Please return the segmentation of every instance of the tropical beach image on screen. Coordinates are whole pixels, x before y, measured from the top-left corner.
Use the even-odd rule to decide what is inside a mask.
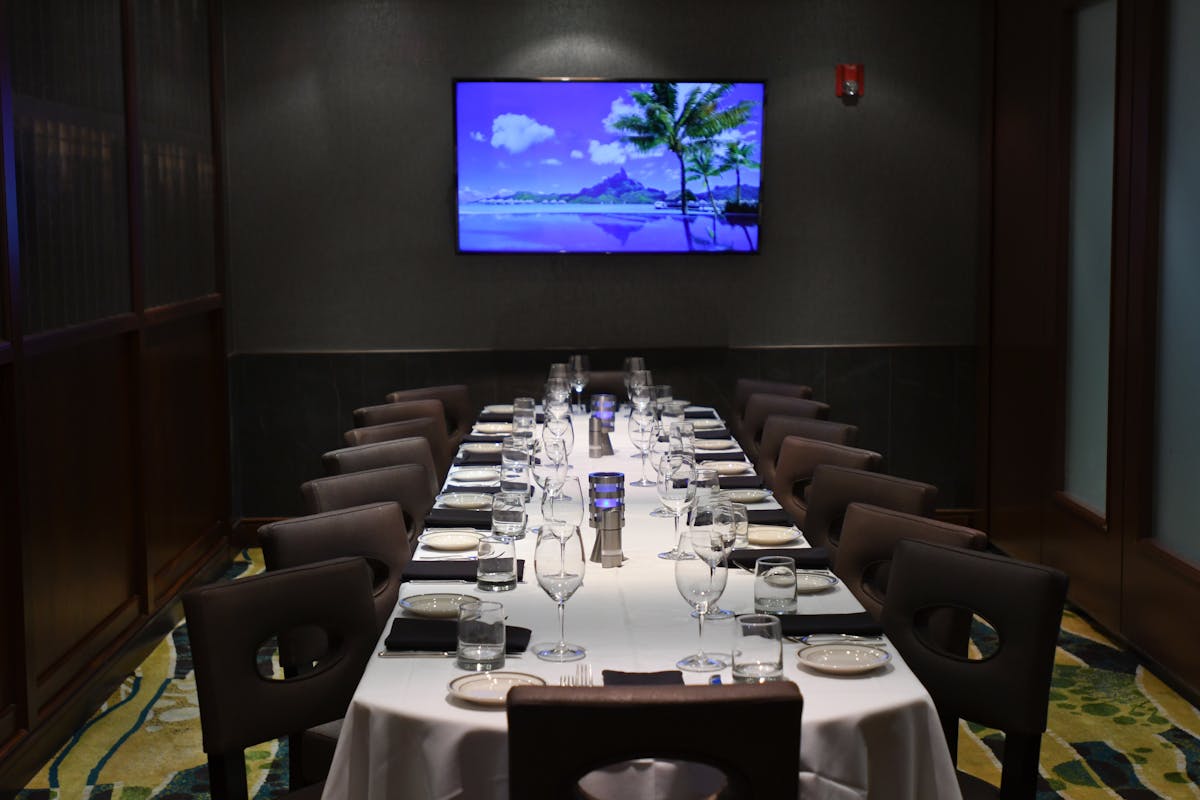
[[[462,252],[757,252],[759,240],[762,129],[764,90],[763,83],[721,83],[573,81],[461,81],[456,84],[458,246]]]

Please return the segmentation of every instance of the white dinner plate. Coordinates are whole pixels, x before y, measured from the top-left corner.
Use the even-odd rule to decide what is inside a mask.
[[[460,606],[465,603],[477,601],[480,599],[471,595],[448,593],[432,593],[404,597],[399,600],[399,605],[414,615],[423,617],[441,619],[457,618]]]
[[[485,672],[460,676],[449,683],[448,688],[451,695],[468,703],[487,706],[504,706],[508,691],[515,686],[544,686],[547,682],[538,676],[516,672]]]
[[[487,494],[471,493],[447,493],[439,496],[436,501],[440,507],[458,509],[491,509],[493,497]]]
[[[461,448],[464,452],[476,454],[494,454],[502,452],[502,444],[498,442],[470,442],[462,444]]]
[[[492,404],[484,407],[483,411],[485,412],[497,414],[510,414],[514,412],[514,404]]]
[[[699,467],[714,469],[720,475],[734,475],[744,473],[752,469],[752,464],[742,461],[733,461],[711,460],[700,463]]]
[[[725,423],[721,420],[713,419],[696,419],[688,421],[692,423],[694,430],[713,430],[725,427]]]
[[[887,650],[855,644],[824,644],[802,648],[798,653],[799,663],[817,671],[833,674],[859,674],[869,672],[884,666],[892,659]]]
[[[738,449],[737,444],[731,439],[695,439],[694,444],[695,448],[699,450],[714,451],[721,451]]]
[[[765,489],[734,489],[730,490],[726,490],[722,493],[724,498],[736,503],[749,504],[764,502],[772,497],[772,491]]]
[[[796,594],[814,594],[828,589],[837,585],[838,579],[831,574],[818,571],[808,571],[797,569],[796,574]]]
[[[448,476],[448,481],[452,483],[469,482],[492,482],[500,480],[500,469],[496,467],[470,467],[468,468],[461,468],[450,472]]]
[[[776,526],[757,524],[748,525],[747,537],[750,544],[760,546],[783,546],[798,542],[802,537],[801,532],[792,527]]]
[[[476,423],[474,427],[475,432],[479,434],[491,435],[503,433],[512,433],[512,423],[504,422],[483,422],[481,423]]]
[[[477,547],[479,540],[483,538],[484,534],[473,529],[465,528],[443,528],[425,531],[418,538],[419,543],[430,549],[442,551],[463,551],[472,550]]]

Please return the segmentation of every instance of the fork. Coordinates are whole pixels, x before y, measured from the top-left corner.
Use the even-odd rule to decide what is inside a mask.
[[[571,687],[585,687],[594,685],[592,665],[588,664],[578,664],[574,675],[564,675],[560,676],[560,686]]]

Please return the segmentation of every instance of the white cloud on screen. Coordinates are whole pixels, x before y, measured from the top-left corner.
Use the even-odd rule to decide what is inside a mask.
[[[584,158],[583,152],[577,149],[570,151],[570,157],[574,159],[580,159]]]
[[[612,164],[623,164],[627,159],[626,147],[620,142],[611,142],[607,144],[602,144],[597,140],[590,140],[588,150],[592,162],[599,165]]]
[[[620,117],[628,115],[643,116],[640,107],[623,95],[612,101],[609,115],[604,118],[603,123],[606,130],[612,133],[618,133],[619,131],[612,124]]]
[[[472,131],[470,134],[470,138],[475,141],[480,142],[486,141],[486,135],[479,131]]]
[[[563,165],[561,161],[555,158],[549,158],[541,160],[540,164],[548,166],[558,166]]]
[[[533,145],[554,137],[555,130],[525,115],[506,113],[498,116],[493,120],[491,145],[496,148],[503,148],[514,154],[522,152]]]

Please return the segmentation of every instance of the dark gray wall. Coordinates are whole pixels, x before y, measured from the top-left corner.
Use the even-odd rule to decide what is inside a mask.
[[[520,0],[240,0],[225,4],[227,181],[229,231],[230,347],[239,353],[390,349],[894,344],[964,345],[974,343],[980,141],[980,19],[978,3],[955,0],[823,0]],[[766,80],[762,254],[758,256],[461,256],[454,254],[452,78],[549,76],[632,78],[753,78]],[[856,107],[845,107],[833,94],[835,63],[864,62],[866,95]]]

